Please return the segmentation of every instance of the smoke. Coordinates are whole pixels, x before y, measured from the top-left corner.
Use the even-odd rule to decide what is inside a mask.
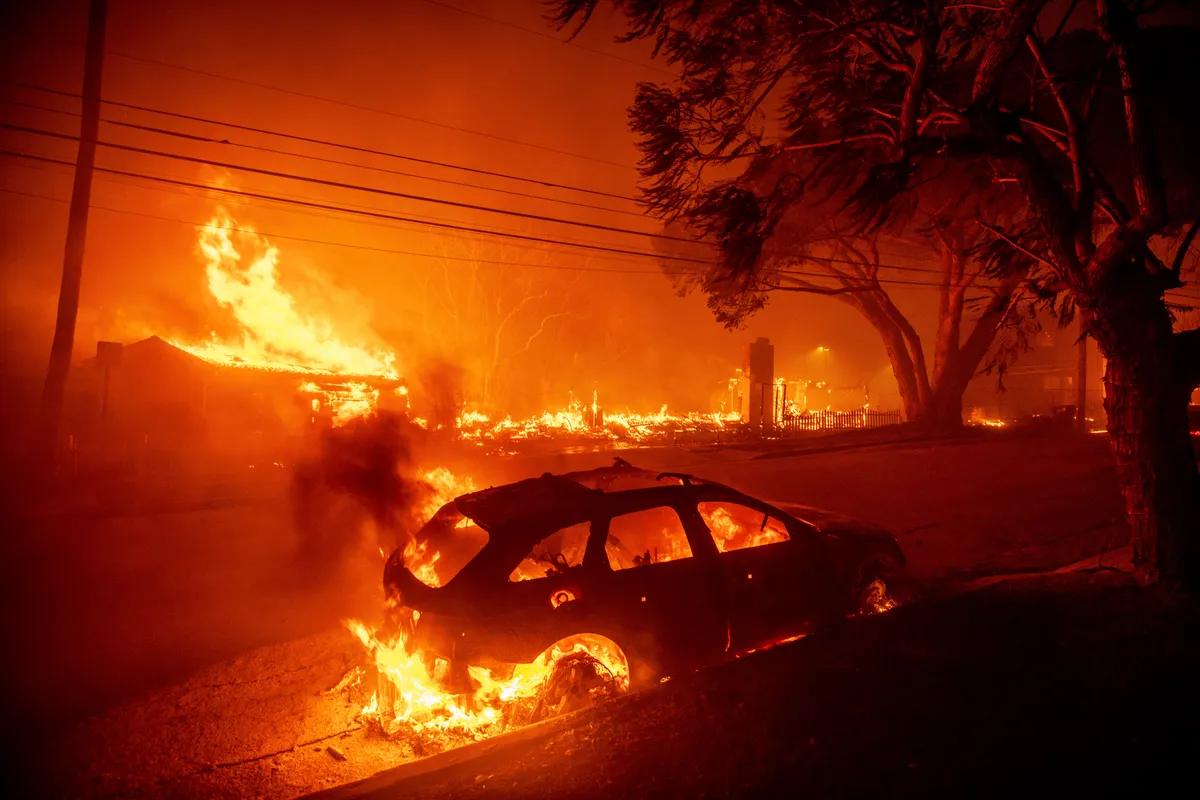
[[[418,518],[419,511],[434,493],[433,487],[417,476],[414,445],[423,432],[405,417],[389,412],[383,412],[347,426],[323,431],[314,454],[295,466],[291,489],[294,524],[298,537],[298,556],[302,563],[316,567],[339,561],[360,547],[392,549],[409,540],[422,520]]]
[[[419,375],[419,385],[424,402],[428,404],[431,424],[452,430],[463,405],[465,373],[461,367],[443,360],[434,359],[426,362]]]

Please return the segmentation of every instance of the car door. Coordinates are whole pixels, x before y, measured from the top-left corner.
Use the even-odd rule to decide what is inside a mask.
[[[593,624],[589,614],[594,605],[589,586],[588,571],[582,567],[592,524],[582,522],[561,529],[540,539],[508,575],[501,590],[479,601],[488,603],[486,631],[480,632],[489,652],[501,660],[521,663],[530,661],[545,648],[562,638],[586,631]]]
[[[762,507],[724,500],[698,502],[697,511],[711,535],[719,553],[718,559],[728,587],[731,624],[731,650],[736,651],[750,649],[780,638],[807,632],[819,602],[822,586],[813,578],[804,539],[794,540],[786,520]]]
[[[652,672],[664,674],[701,666],[719,659],[727,647],[729,630],[723,578],[714,553],[704,547],[704,541],[693,538],[678,510],[670,505],[659,505],[609,516],[603,570],[597,573],[594,592],[598,602],[592,611],[604,620],[608,630],[603,631],[625,648],[635,650]]]

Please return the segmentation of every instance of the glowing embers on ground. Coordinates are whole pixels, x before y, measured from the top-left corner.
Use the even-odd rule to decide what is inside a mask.
[[[602,410],[594,393],[592,403],[585,405],[573,399],[564,410],[548,411],[517,421],[507,416],[497,421],[477,410],[464,410],[456,420],[457,435],[463,440],[479,442],[511,441],[557,438],[568,436],[597,440],[642,442],[666,435],[668,431],[678,433],[721,431],[741,420],[737,414],[710,413],[671,413],[664,404],[657,413],[607,413]]]
[[[395,636],[381,641],[374,629],[353,620],[347,625],[372,655],[379,678],[378,688],[361,716],[380,725],[387,735],[407,734],[438,738],[448,745],[462,739],[480,739],[573,710],[576,703],[593,702],[626,692],[629,684],[629,667],[619,648],[603,637],[586,634],[569,637],[551,646],[532,663],[513,665],[509,674],[498,675],[483,667],[467,666],[465,691],[453,692],[441,688],[454,681],[451,663],[411,649],[410,632],[419,621],[419,611],[406,610],[411,617]]]
[[[222,340],[214,333],[205,344],[173,344],[213,364],[316,375],[335,375],[397,379],[394,352],[344,342],[328,320],[306,316],[298,308],[294,297],[278,284],[279,250],[266,239],[221,211],[206,225],[200,227],[197,249],[205,263],[208,290],[222,307],[230,310],[240,329],[236,340]]]

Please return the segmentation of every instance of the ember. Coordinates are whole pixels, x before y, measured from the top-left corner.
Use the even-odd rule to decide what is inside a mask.
[[[735,427],[742,419],[735,413],[701,413],[697,412],[671,413],[665,404],[655,413],[606,413],[599,407],[595,393],[590,406],[573,399],[564,410],[543,412],[539,415],[517,420],[507,416],[497,421],[476,410],[467,409],[457,417],[456,426],[459,437],[473,443],[520,441],[570,436],[599,441],[639,443],[680,433],[708,432],[715,433]]]

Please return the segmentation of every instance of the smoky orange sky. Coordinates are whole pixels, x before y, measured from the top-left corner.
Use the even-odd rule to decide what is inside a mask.
[[[401,373],[414,372],[431,356],[461,363],[473,377],[469,393],[483,393],[515,413],[565,404],[567,389],[589,395],[594,388],[609,407],[709,409],[739,362],[741,344],[760,335],[774,340],[778,376],[821,379],[825,363],[815,348],[830,347],[829,372],[834,385],[870,382],[873,405],[897,405],[885,353],[873,330],[852,309],[828,297],[777,295],[742,331],[728,332],[715,322],[700,295],[679,299],[653,259],[547,245],[210,193],[100,172],[94,181],[75,360],[94,356],[96,340],[133,341],[152,334],[188,341],[237,334],[230,315],[208,295],[194,227],[222,206],[241,223],[263,232],[280,251],[279,278],[306,314],[327,319],[341,337],[395,349]],[[625,117],[637,82],[670,79],[645,44],[615,45],[619,21],[603,12],[573,45],[546,24],[536,0],[347,2],[110,1],[102,93],[109,100],[632,197],[637,191],[637,151]],[[101,124],[100,140],[275,171],[649,233],[660,229],[634,203],[106,106],[102,118],[167,129],[213,142]],[[4,373],[41,376],[51,339],[72,168],[0,155]],[[97,166],[406,217],[645,252],[654,250],[648,238],[373,194],[100,147]],[[84,0],[53,0],[6,11],[3,80],[79,93],[88,11]],[[26,106],[78,113],[79,100],[4,83],[0,112],[7,123],[75,136],[79,117]],[[0,148],[73,162],[75,142],[4,129]],[[932,326],[935,294],[926,287],[895,286],[891,294],[924,333]],[[446,180],[539,196],[524,198]],[[307,159],[305,155],[363,165],[349,166]],[[240,145],[288,151],[276,155]]]

